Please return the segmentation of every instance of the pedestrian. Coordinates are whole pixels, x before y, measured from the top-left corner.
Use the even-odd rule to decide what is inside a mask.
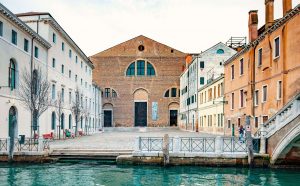
[[[244,142],[244,132],[245,130],[243,126],[241,125],[240,124],[239,133],[239,141]]]

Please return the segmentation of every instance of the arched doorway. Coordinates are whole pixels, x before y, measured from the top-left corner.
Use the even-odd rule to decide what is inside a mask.
[[[177,126],[178,124],[178,114],[179,104],[176,102],[172,102],[174,103],[170,103],[169,106],[169,125],[172,126]]]
[[[113,105],[111,103],[107,103],[103,105],[104,121],[104,127],[112,127],[113,125]]]
[[[9,113],[9,127],[8,136],[11,138],[16,138],[18,136],[17,132],[18,134],[17,129],[17,111],[15,107],[13,105],[11,108],[10,106]]]
[[[137,89],[134,93],[133,95],[134,99],[134,110],[135,108],[134,117],[134,126],[139,127],[146,127],[147,125],[147,118],[148,108],[147,110],[148,104],[148,92],[144,89]]]

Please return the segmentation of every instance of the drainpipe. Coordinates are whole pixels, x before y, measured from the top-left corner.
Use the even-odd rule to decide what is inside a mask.
[[[252,69],[252,88],[251,86],[252,90],[251,92],[252,94],[252,115],[254,119],[255,122],[255,98],[254,100],[255,92],[255,67],[256,51],[257,45],[255,45],[254,48],[253,54]]]
[[[189,98],[189,78],[190,74],[189,69],[189,63],[187,69],[188,74],[187,83],[187,88],[188,86],[187,90],[188,100]],[[189,124],[189,112],[190,114],[189,105],[191,104],[186,105],[188,106],[187,119],[186,130],[189,128],[187,127]]]

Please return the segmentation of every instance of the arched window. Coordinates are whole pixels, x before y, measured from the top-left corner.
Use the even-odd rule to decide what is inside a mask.
[[[180,92],[179,94],[179,89],[174,87],[173,88],[166,90],[165,95],[164,93],[164,97],[168,98],[169,97],[173,97],[171,98],[178,97],[179,97]]]
[[[217,52],[217,54],[224,54],[224,50],[222,49],[218,49]]]
[[[56,122],[56,116],[55,112],[52,112],[51,117],[51,129],[54,130],[55,130]]]
[[[72,116],[73,115],[69,114],[69,129],[72,129]]]
[[[117,97],[117,94],[115,90],[113,88],[112,91],[112,96],[113,98]]]
[[[155,71],[153,65],[147,62],[147,75],[150,76],[155,76]]]
[[[137,60],[129,65],[126,72],[126,76],[155,76],[156,74],[155,70],[152,64],[143,60]]]
[[[169,97],[170,93],[169,94],[170,90],[167,90],[165,93],[164,97]]]
[[[64,126],[65,116],[64,118],[64,113],[62,113],[61,116],[61,129],[62,129],[66,128]]]
[[[35,94],[36,96],[38,89],[38,72],[35,68],[35,70],[33,70],[32,84],[32,88],[33,94]]]
[[[135,76],[135,62],[133,62],[128,68],[126,74],[128,76]]]
[[[16,87],[16,65],[13,59],[10,59],[9,74],[9,87],[12,89],[10,90],[14,90]]]
[[[144,76],[145,74],[145,61],[141,60],[138,60],[137,63],[137,75],[140,76]]]

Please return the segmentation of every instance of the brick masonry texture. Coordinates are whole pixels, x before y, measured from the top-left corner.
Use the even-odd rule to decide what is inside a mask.
[[[134,93],[140,89],[144,89],[148,93],[147,116],[147,126],[169,126],[169,105],[175,103],[178,105],[177,109],[179,109],[179,98],[164,98],[165,91],[173,87],[179,88],[179,76],[180,76],[182,67],[185,63],[186,54],[177,50],[155,41],[144,36],[139,36],[115,46],[92,56],[90,58],[95,67],[93,74],[94,81],[100,86],[103,91],[107,88],[114,89],[117,93],[117,98],[103,98],[103,102],[104,110],[109,103],[113,108],[113,126],[117,127],[124,126],[130,127],[134,125]],[[126,75],[126,71],[129,65],[138,59],[142,59],[151,63],[155,70],[157,76],[127,77]],[[158,102],[158,119],[155,121],[152,120],[152,102]],[[139,51],[138,48],[140,45],[144,45],[144,51]]]

